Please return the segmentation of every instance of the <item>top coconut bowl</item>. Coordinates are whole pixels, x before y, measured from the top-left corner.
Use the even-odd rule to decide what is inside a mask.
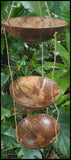
[[[53,35],[55,31],[60,32],[67,26],[67,23],[63,20],[53,18],[37,17],[18,17],[14,18],[10,18],[8,22],[7,21],[6,19],[1,22],[1,23],[7,32],[16,38],[26,42],[41,42],[46,41],[54,37],[53,36]]]

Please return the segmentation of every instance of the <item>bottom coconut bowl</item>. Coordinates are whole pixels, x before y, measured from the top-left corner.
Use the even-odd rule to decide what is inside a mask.
[[[56,119],[55,119],[52,117],[48,115],[44,114],[37,114],[33,115],[30,115],[19,122],[18,127],[17,125],[17,130],[18,142],[24,146],[28,148],[35,149],[43,148],[47,146],[56,140],[56,134],[55,129]],[[57,136],[58,136],[60,128],[58,121],[57,123],[57,127],[56,125],[57,129],[56,127],[57,131]]]

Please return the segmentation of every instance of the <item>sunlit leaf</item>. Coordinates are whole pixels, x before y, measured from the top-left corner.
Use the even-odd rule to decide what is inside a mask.
[[[66,101],[63,105],[65,106],[66,111],[70,111],[70,100]]]
[[[70,98],[70,94],[65,94],[64,96],[62,93],[56,102],[55,101],[56,105],[57,105],[61,103],[63,103],[64,106],[64,103],[62,102],[66,102],[64,101]]]
[[[1,109],[1,120],[3,120],[4,119],[5,121],[5,117],[9,117],[8,118],[12,115],[11,114],[8,109],[2,108]]]

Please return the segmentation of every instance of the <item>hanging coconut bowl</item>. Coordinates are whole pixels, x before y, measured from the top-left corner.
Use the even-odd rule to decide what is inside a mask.
[[[54,81],[53,81],[50,79],[45,77],[39,76],[26,76],[15,80],[13,83],[13,89],[12,88],[12,84],[10,87],[10,91],[11,95],[18,104],[22,105],[22,107],[29,109],[37,110],[45,108],[53,103],[59,98],[60,94],[60,88],[58,84]],[[52,100],[51,85],[53,86],[53,98]],[[14,89],[14,91],[12,90]]]
[[[57,131],[57,136],[58,136],[60,128],[59,123],[55,121],[57,120],[52,117],[48,115],[44,114],[36,114],[34,115],[29,115],[29,116],[25,118],[20,121],[17,127],[17,130],[18,142],[28,148],[35,149],[43,148],[54,142],[56,139],[56,134]],[[55,131],[55,124],[56,126],[56,132]]]
[[[1,22],[6,31],[13,36],[18,39],[22,40],[26,42],[36,42],[47,41],[49,39],[53,38],[53,35],[55,31],[60,32],[67,26],[67,23],[65,21],[58,19],[51,18],[39,17],[17,17],[15,18],[10,18],[8,22],[6,21],[8,20],[4,20]]]

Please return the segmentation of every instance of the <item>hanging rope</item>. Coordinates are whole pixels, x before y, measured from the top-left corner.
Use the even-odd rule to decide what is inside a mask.
[[[57,32],[54,33],[55,41],[55,46],[54,59],[53,69],[52,74],[52,79],[51,83],[52,81],[51,85],[51,89],[52,101],[53,103],[53,84],[54,72],[55,68],[56,56],[56,46],[57,36],[56,38]],[[54,105],[56,108],[58,115],[57,114],[57,119],[55,124],[55,128],[56,138],[57,141],[57,124],[59,117],[59,112],[58,108],[54,102]]]
[[[47,10],[49,17],[50,19],[51,17],[51,16],[48,6],[46,1],[43,3],[45,3]],[[48,115],[48,106],[46,110],[46,111]]]
[[[8,47],[8,45],[6,33],[4,27],[2,27],[2,29],[4,33],[6,45],[7,52],[7,56],[9,69],[10,74],[11,78],[12,85],[13,95],[15,95],[14,91],[13,82],[12,71],[11,70],[9,58]],[[17,141],[18,141],[17,128],[17,122],[16,117],[16,113],[15,100],[13,98],[14,107],[14,111],[15,121],[16,131]],[[7,21],[9,20],[13,7],[14,3],[14,1],[13,1],[9,14]]]
[[[46,0],[45,2],[45,6],[46,4],[47,11],[49,15],[49,18],[51,18],[51,16],[48,6]]]
[[[53,80],[55,67],[56,57],[56,43],[57,39],[56,38],[57,32],[54,33],[55,41],[55,48],[54,57],[54,61],[52,74],[52,75],[51,88],[52,101],[53,103]]]
[[[38,1],[39,8],[40,14],[41,18],[42,16],[40,4],[40,1]]]
[[[58,114],[57,117],[56,123],[55,124],[55,128],[56,140],[57,142],[57,124],[59,117],[59,110],[55,103],[54,104],[55,106]]]
[[[42,53],[42,78],[43,76],[43,42],[41,43]],[[40,1],[38,1],[40,14],[41,18],[42,18],[41,8],[40,5]]]
[[[13,80],[12,73],[9,60],[8,47],[7,37],[6,34],[5,29],[3,29],[5,38],[6,46],[7,52],[8,64],[11,78],[12,85],[13,95],[16,95],[14,93]],[[13,98],[14,107],[14,111],[15,119],[16,131],[16,136],[17,134],[17,126],[16,113],[15,100]],[[18,138],[17,136],[17,140],[18,142]]]
[[[15,1],[13,1],[11,7],[7,20],[7,21],[10,25],[9,20],[9,19],[11,15],[14,4]]]
[[[55,48],[54,61],[53,70],[52,75],[52,79],[53,81],[55,67],[56,57],[56,43],[57,39],[56,36],[58,32],[56,32],[54,33],[55,41]]]
[[[55,67],[56,57],[56,43],[57,39],[56,38],[57,32],[54,33],[55,41],[55,51],[54,58],[54,62],[52,74],[51,88],[52,101],[53,103],[53,80]],[[54,104],[57,110],[58,115],[57,118],[55,125],[55,127],[56,139],[57,141],[57,129],[56,129],[58,118],[59,120],[59,112],[58,108],[54,102]],[[49,18],[51,18],[50,12],[46,1],[45,0],[45,4],[49,15]]]
[[[43,41],[42,43],[42,78],[43,76]]]

